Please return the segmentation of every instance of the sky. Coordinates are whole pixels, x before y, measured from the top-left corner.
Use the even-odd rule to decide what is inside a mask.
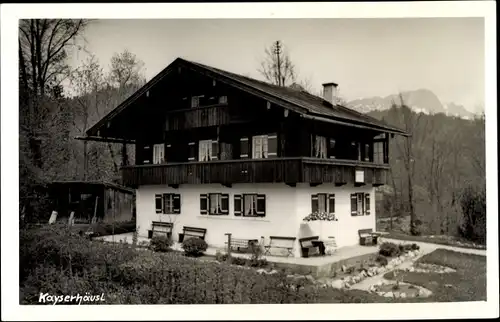
[[[297,69],[300,79],[308,79],[316,92],[320,92],[322,83],[335,82],[339,84],[340,95],[348,100],[377,96],[385,96],[408,90],[426,88],[432,90],[443,103],[454,102],[474,112],[477,105],[484,105],[485,79],[485,47],[483,18],[428,18],[336,19],[141,19],[128,20],[110,19],[93,21],[84,32],[86,50],[98,58],[103,67],[107,67],[113,54],[128,49],[144,62],[146,79],[149,80],[178,57],[184,58],[229,71],[261,79],[258,69],[264,54],[264,49],[277,40],[282,41]],[[85,53],[79,52],[72,55],[71,64],[76,68],[86,57]]]

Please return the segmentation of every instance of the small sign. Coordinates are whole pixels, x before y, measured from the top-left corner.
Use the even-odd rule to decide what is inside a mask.
[[[355,173],[355,182],[358,183],[364,183],[364,170],[356,170]]]

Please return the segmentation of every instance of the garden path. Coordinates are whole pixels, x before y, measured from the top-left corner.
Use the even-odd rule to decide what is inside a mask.
[[[381,238],[380,242],[390,242],[398,244],[416,244],[420,246],[420,251],[418,256],[411,258],[390,270],[382,273],[373,277],[369,277],[351,286],[351,289],[355,289],[367,291],[371,286],[383,281],[385,281],[384,275],[392,271],[399,269],[403,270],[412,266],[417,260],[423,256],[432,252],[439,248],[459,252],[470,254],[474,254],[484,256],[486,256],[486,250],[464,248],[430,243],[409,241],[404,241],[395,239],[385,238]]]

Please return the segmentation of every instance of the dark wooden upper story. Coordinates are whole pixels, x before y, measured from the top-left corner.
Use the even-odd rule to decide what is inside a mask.
[[[364,173],[363,183],[379,185],[385,183],[385,173],[388,168],[388,142],[390,135],[405,133],[369,117],[340,106],[333,105],[315,96],[293,89],[281,88],[209,67],[179,59],[99,122],[86,133],[89,137],[134,143],[136,147],[136,165],[123,167],[123,183],[132,186],[148,184],[216,183],[279,182],[293,183],[306,182],[313,184],[332,182],[338,184],[355,183],[356,171]]]

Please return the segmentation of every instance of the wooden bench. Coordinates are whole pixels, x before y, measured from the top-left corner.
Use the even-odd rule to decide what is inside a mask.
[[[161,222],[153,221],[152,224],[152,229],[148,231],[148,238],[151,238],[157,236],[164,236],[168,238],[171,238],[173,229],[173,223],[167,222]]]
[[[270,255],[270,250],[274,248],[287,250],[287,252],[286,256],[293,256],[293,251],[296,238],[294,237],[275,236],[271,236],[269,237],[270,241],[269,244],[264,246],[265,250],[264,256],[265,255]]]
[[[301,249],[302,257],[306,257],[305,258],[309,257],[309,253],[311,249],[317,249],[321,252],[320,248],[320,244],[315,242],[319,242],[319,236],[312,236],[310,237],[301,238],[300,237],[299,242]]]
[[[207,229],[203,228],[192,227],[184,226],[183,229],[183,233],[179,235],[179,242],[181,243],[189,238],[193,238],[196,237],[205,240]]]
[[[252,251],[252,247],[256,245],[258,245],[258,239],[253,239],[233,238],[231,236],[231,248],[232,250],[249,252]],[[227,245],[228,243],[226,240],[225,244]]]
[[[378,234],[374,234],[372,229],[362,229],[357,231],[360,239],[360,245],[375,245],[377,244]]]

